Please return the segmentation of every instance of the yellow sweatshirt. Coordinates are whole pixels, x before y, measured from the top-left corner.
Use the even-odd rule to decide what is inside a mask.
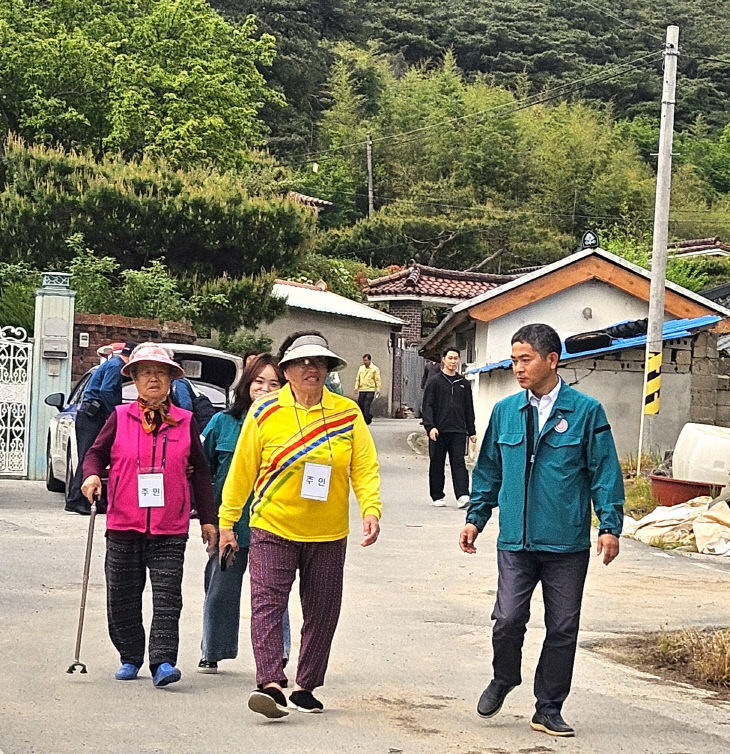
[[[368,391],[379,392],[381,388],[381,382],[380,371],[378,367],[371,363],[367,368],[364,364],[359,367],[356,377],[355,388],[356,391]]]
[[[309,409],[295,403],[289,384],[276,392],[265,396],[253,404],[244,421],[223,490],[219,516],[220,529],[231,529],[239,519],[249,494],[253,491],[250,527],[263,529],[286,539],[303,542],[331,541],[347,537],[350,480],[363,515],[381,516],[379,467],[374,442],[357,406],[351,399],[331,393],[324,387],[322,402]],[[328,500],[322,501],[301,497],[304,468],[307,462],[332,466]]]

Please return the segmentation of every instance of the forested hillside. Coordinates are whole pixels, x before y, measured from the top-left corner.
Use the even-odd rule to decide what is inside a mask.
[[[277,40],[278,56],[267,79],[286,94],[290,107],[284,110],[268,108],[266,118],[272,128],[272,146],[286,153],[311,143],[319,110],[326,103],[321,88],[331,62],[331,42],[345,40],[387,55],[393,71],[403,73],[408,67],[428,61],[439,62],[448,49],[468,79],[484,74],[490,82],[515,88],[524,73],[531,93],[598,73],[606,66],[635,59],[662,47],[667,24],[679,24],[681,32],[680,87],[678,91],[677,126],[688,126],[699,114],[714,128],[727,124],[730,83],[727,63],[711,58],[726,58],[727,30],[730,23],[730,0],[581,0],[364,0],[359,3],[349,0],[211,0],[211,4],[229,17],[242,19],[251,12]],[[647,75],[646,66],[630,69],[618,77],[581,87],[580,96],[591,103],[612,103],[618,116],[656,115],[661,90],[660,63],[657,58],[650,68],[658,75]]]
[[[681,44],[670,233],[672,238],[730,237],[730,61],[725,39],[730,19],[730,0],[448,0],[0,0],[0,318],[28,321],[38,267],[84,271],[95,257],[113,295],[104,306],[122,313],[139,310],[129,294],[141,280],[176,291],[179,312],[206,327],[236,327],[243,311],[250,326],[276,313],[266,291],[275,275],[307,280],[325,279],[333,290],[357,297],[359,282],[409,258],[444,267],[501,271],[545,263],[571,252],[587,226],[598,231],[604,246],[646,265],[651,237],[665,25],[679,23]],[[695,289],[730,277],[725,265],[670,265],[670,278]],[[333,202],[331,210],[317,214],[290,198],[291,190]],[[369,209],[366,152],[368,135],[372,140],[373,208]],[[99,309],[97,287],[78,298]]]

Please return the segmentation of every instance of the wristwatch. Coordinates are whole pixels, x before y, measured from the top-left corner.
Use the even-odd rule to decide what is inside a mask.
[[[613,531],[611,529],[607,528],[600,528],[598,532],[598,536],[601,536],[605,534],[611,534],[615,536]]]

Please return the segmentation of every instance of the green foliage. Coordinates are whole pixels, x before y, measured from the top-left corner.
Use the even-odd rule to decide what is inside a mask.
[[[270,65],[274,57],[274,40],[269,34],[256,38],[256,22],[251,16],[238,25],[225,21],[202,0],[58,0],[40,3],[29,0],[14,0],[0,5],[0,123],[32,142],[93,151],[96,156],[117,150],[127,158],[146,156],[164,157],[173,165],[186,168],[206,162],[222,167],[238,166],[252,147],[262,143],[265,130],[257,115],[265,102],[280,102],[280,97],[268,88],[259,68]]]
[[[329,291],[357,301],[366,301],[361,289],[367,284],[367,279],[373,279],[388,274],[384,268],[373,268],[355,259],[350,259],[329,257],[317,252],[309,252],[297,267],[283,271],[287,279],[303,283],[314,284],[321,280],[326,283]]]
[[[39,273],[25,262],[7,264],[0,261],[0,326],[23,327],[29,335],[33,335],[34,321],[35,291],[39,283]]]
[[[600,235],[603,248],[645,269],[651,269],[651,257],[652,243],[651,236],[645,233],[633,234],[622,228],[614,227],[605,234]],[[669,255],[667,260],[666,273],[666,279],[689,290],[697,292],[707,287],[710,281],[710,277],[707,272],[707,262],[702,259],[682,259]]]
[[[257,331],[247,330],[243,330],[232,334],[220,333],[218,339],[215,343],[214,347],[236,354],[243,357],[248,353],[263,353],[270,352],[273,342],[271,338]]]
[[[114,282],[113,278],[119,266],[111,257],[98,257],[91,248],[86,247],[82,233],[75,233],[65,239],[65,243],[70,252],[74,255],[68,266],[68,272],[72,274],[71,285],[76,293],[75,306],[77,311],[87,313],[122,313],[122,311],[113,312],[109,309],[119,306],[118,292],[114,290]]]
[[[315,220],[311,211],[276,194],[287,189],[282,172],[273,170],[268,160],[250,163],[247,176],[230,173],[221,174],[202,169],[188,171],[174,170],[167,164],[146,159],[139,163],[108,157],[97,163],[91,157],[42,147],[27,147],[22,141],[12,137],[5,144],[6,188],[0,192],[0,259],[9,261],[30,260],[39,267],[69,262],[74,252],[63,240],[78,233],[97,254],[111,257],[125,268],[139,268],[153,260],[164,258],[172,273],[185,277],[196,273],[206,280],[226,273],[234,277],[251,276],[296,260]]]
[[[240,327],[254,329],[259,322],[270,322],[285,311],[285,301],[271,296],[273,275],[261,275],[249,278],[237,278],[222,277],[194,286],[195,293],[194,300],[197,311],[193,318],[194,325],[201,333],[212,328],[219,332],[221,338],[231,337]]]
[[[338,40],[360,37],[361,20],[357,0],[311,0],[305,4],[295,0],[211,0],[211,5],[228,18],[241,21],[249,14],[255,15],[262,31],[276,36],[277,55],[266,75],[267,81],[271,87],[285,96],[287,107],[281,107],[276,103],[265,103],[260,115],[272,130],[267,144],[275,154],[289,157],[298,156],[314,147],[314,132],[323,107],[325,85],[331,61],[331,44]]]

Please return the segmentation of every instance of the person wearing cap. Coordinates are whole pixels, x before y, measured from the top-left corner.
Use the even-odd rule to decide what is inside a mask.
[[[148,662],[155,686],[161,687],[180,680],[181,674],[177,667],[184,556],[190,523],[190,485],[195,495],[203,541],[210,547],[215,547],[216,531],[211,475],[192,413],[171,404],[169,398],[170,380],[182,376],[183,370],[162,346],[145,342],[136,347],[122,370],[122,375],[131,377],[138,392],[138,401],[116,406],[84,459],[82,492],[90,502],[101,495],[101,476],[108,464],[109,468],[105,571],[107,586],[107,614],[110,637],[120,656],[121,666],[115,675],[118,680],[135,680],[144,661],[145,637],[142,616],[142,596],[148,570],[152,591],[153,614],[149,633]],[[188,478],[188,465],[193,471]]]
[[[88,450],[94,442],[107,419],[122,401],[122,369],[129,359],[131,353],[136,344],[129,342],[111,344],[111,356],[99,365],[90,378],[84,392],[82,401],[78,409],[74,426],[77,446],[78,462],[70,489],[66,497],[65,512],[89,515],[90,505],[82,493],[81,488],[84,479],[83,470],[83,461]]]
[[[251,587],[251,634],[257,673],[257,688],[249,695],[248,708],[269,718],[287,716],[289,706],[304,712],[322,712],[323,704],[311,693],[323,684],[342,601],[342,585],[347,537],[350,483],[355,493],[362,514],[363,546],[370,546],[378,539],[381,512],[379,467],[374,443],[356,402],[330,392],[324,385],[328,371],[342,369],[347,363],[330,349],[326,339],[317,330],[292,333],[281,346],[279,363],[288,382],[278,391],[255,401],[246,416],[223,490],[219,513],[220,553],[228,546],[239,548],[233,529],[251,492],[249,564]],[[303,623],[295,686],[288,703],[283,691],[288,682],[283,666],[282,617],[297,570],[299,574]]]

